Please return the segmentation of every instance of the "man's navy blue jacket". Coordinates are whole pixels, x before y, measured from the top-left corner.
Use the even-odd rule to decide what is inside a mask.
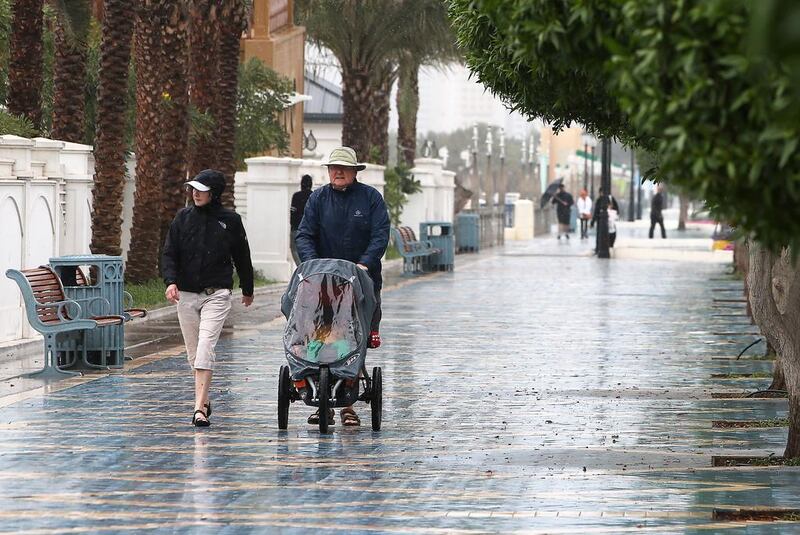
[[[377,290],[382,287],[381,266],[381,259],[386,250],[389,239],[390,222],[387,209],[383,198],[376,188],[356,181],[344,191],[337,191],[329,184],[314,191],[308,200],[296,239],[296,245],[301,261],[319,258],[336,258],[366,265]]]

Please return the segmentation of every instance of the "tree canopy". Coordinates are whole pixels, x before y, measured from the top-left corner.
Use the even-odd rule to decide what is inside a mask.
[[[551,122],[557,130],[577,121],[597,135],[616,137],[627,143],[656,153],[659,165],[653,177],[676,183],[709,203],[717,213],[772,248],[799,243],[800,223],[795,216],[800,196],[800,155],[797,151],[798,127],[793,118],[798,107],[797,93],[792,90],[791,77],[782,61],[756,53],[749,44],[752,3],[745,0],[668,1],[654,0],[591,1],[513,0],[504,3],[488,0],[451,0],[450,13],[470,67],[479,80],[519,112]]]

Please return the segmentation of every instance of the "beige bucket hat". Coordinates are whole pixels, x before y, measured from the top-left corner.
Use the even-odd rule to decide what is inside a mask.
[[[330,154],[327,162],[320,164],[323,166],[329,166],[333,165],[351,167],[355,168],[358,171],[362,170],[366,168],[365,164],[358,163],[355,151],[351,147],[341,146],[343,147],[338,147],[332,150]]]

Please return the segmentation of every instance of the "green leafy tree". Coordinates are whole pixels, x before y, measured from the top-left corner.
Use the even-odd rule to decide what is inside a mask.
[[[36,134],[36,130],[27,118],[20,116],[13,115],[4,110],[0,110],[0,135],[10,134],[22,137],[34,137]]]
[[[238,169],[245,169],[244,159],[273,150],[283,153],[289,149],[289,136],[278,118],[288,103],[288,98],[292,91],[292,82],[276,73],[257,58],[253,58],[239,68],[238,122],[236,140],[236,160]]]
[[[792,209],[800,200],[800,154],[797,150],[798,125],[780,120],[798,103],[791,98],[790,81],[782,65],[751,56],[746,49],[750,3],[745,1],[663,2],[656,0],[582,3],[517,0],[501,4],[485,1],[452,0],[451,14],[470,66],[484,84],[520,112],[552,122],[557,130],[577,121],[599,135],[616,137],[659,154],[660,165],[654,177],[682,185],[707,201],[722,216],[774,249],[800,240],[800,224]]]

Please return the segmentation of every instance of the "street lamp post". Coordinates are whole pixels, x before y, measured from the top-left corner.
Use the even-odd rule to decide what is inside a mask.
[[[611,187],[611,140],[603,137],[601,151],[601,188],[602,194],[598,201],[599,215],[598,213],[597,257],[605,259],[610,258],[608,212]]]
[[[486,146],[486,158],[487,162],[486,167],[487,170],[486,175],[486,200],[487,206],[492,207],[494,206],[493,200],[494,194],[494,179],[491,166],[493,139],[491,127],[487,127],[487,132],[485,140]]]
[[[504,166],[505,158],[505,137],[504,128],[501,127],[499,134],[499,152],[500,164],[498,184],[498,203],[502,211],[504,210],[506,189],[506,179]]]
[[[521,145],[521,154],[520,158],[521,174],[521,178],[518,182],[517,188],[520,193],[521,197],[524,195],[523,186],[528,181],[526,160],[527,154],[527,141],[523,132],[523,137]]]
[[[584,161],[584,174],[583,189],[586,189],[588,192],[589,187],[588,180],[589,182],[588,173],[588,154],[589,146],[592,146],[592,150],[594,148],[593,137],[589,134],[584,133],[582,138],[584,145],[583,157]]]
[[[478,127],[477,123],[473,123],[472,150],[472,159],[473,175],[475,179],[475,183],[477,188],[475,209],[479,210],[480,206],[481,188],[481,180],[480,178],[477,160],[479,139],[478,132]]]
[[[642,182],[640,177],[637,189],[637,219],[640,220],[642,219]]]
[[[630,184],[629,205],[628,216],[628,221],[632,222],[635,221],[635,199],[634,195],[635,185],[635,166],[634,152],[632,147],[630,151],[631,160],[630,171],[631,175]]]
[[[589,198],[594,199],[594,150],[597,145],[597,139],[593,136],[587,136],[586,141],[588,141],[589,148],[592,152],[592,162],[588,165],[592,165],[590,175],[591,187],[589,190]]]
[[[528,156],[529,172],[531,183],[531,200],[535,202],[537,198],[538,188],[537,186],[538,182],[538,162],[536,158],[536,154],[535,139],[533,133],[531,131],[528,147]]]

